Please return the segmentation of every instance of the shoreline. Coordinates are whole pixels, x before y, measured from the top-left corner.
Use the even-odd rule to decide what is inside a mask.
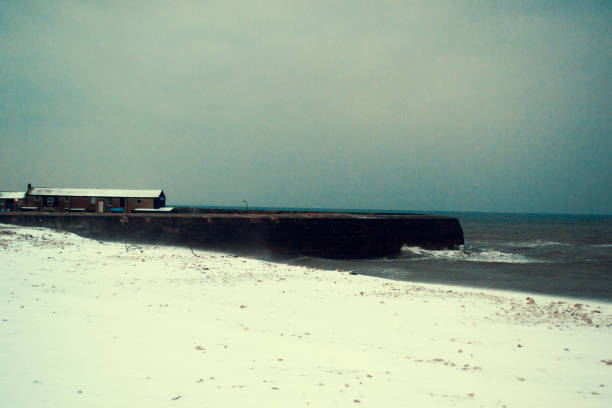
[[[0,370],[0,394],[10,406],[170,406],[408,406],[608,406],[612,400],[612,354],[612,304],[600,301],[508,291],[399,281],[341,272],[280,264],[202,250],[191,251],[187,248],[100,242],[61,231],[0,225],[0,262],[5,265],[0,288],[8,296],[0,309],[0,366],[12,368]]]

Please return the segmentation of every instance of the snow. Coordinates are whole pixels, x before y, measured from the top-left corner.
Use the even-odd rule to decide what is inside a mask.
[[[61,231],[0,225],[0,293],[0,398],[3,406],[26,407],[54,406],[69,407],[200,407],[204,406],[277,407],[297,406],[332,407],[607,407],[612,405],[612,308],[610,303],[518,293],[473,290],[441,285],[413,284],[351,274],[347,271],[317,270],[186,248],[99,242]]]
[[[6,192],[0,191],[0,199],[24,199],[25,197],[25,193],[23,192]]]
[[[174,207],[161,207],[159,208],[136,208],[131,211],[135,212],[172,212],[174,209]]]
[[[97,189],[75,188],[56,188],[38,187],[29,191],[29,196],[54,196],[87,197],[91,197],[142,198],[157,198],[162,194],[162,190],[134,190],[112,189]]]

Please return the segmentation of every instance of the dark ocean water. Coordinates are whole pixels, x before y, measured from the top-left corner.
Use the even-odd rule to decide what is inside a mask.
[[[464,231],[465,245],[458,250],[431,251],[415,247],[405,247],[398,257],[368,260],[330,260],[306,257],[290,260],[292,264],[349,270],[362,274],[397,280],[436,283],[472,287],[522,291],[612,301],[612,216],[470,213],[443,213],[459,218]]]
[[[602,300],[612,302],[612,215],[558,215],[460,212],[437,212],[458,218],[464,231],[465,245],[457,250],[434,251],[413,247],[405,247],[397,257],[366,260],[334,260],[309,257],[303,257],[281,261],[290,264],[333,269],[351,270],[360,274],[405,281],[435,283],[469,287],[519,291]],[[252,208],[261,209],[352,212],[357,210],[338,209],[286,208]],[[359,212],[395,212],[399,211],[359,210]],[[234,207],[200,207],[232,209]]]

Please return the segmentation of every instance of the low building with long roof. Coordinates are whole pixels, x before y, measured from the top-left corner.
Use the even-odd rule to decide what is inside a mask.
[[[25,196],[25,192],[18,192],[0,191],[0,211],[15,211],[19,209],[24,203]]]
[[[165,207],[166,197],[162,189],[103,189],[81,188],[67,188],[33,187],[29,183],[25,201],[27,209],[35,209],[39,211],[81,211],[105,213],[110,212],[130,212],[137,209],[149,209],[153,210]]]

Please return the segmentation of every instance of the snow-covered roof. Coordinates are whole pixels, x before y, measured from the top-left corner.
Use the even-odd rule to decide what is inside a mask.
[[[24,199],[25,197],[25,192],[0,192],[0,199]]]
[[[112,189],[96,189],[74,188],[33,188],[27,194],[31,196],[58,196],[81,197],[100,197],[133,198],[157,198],[162,194],[162,190],[134,190]]]

